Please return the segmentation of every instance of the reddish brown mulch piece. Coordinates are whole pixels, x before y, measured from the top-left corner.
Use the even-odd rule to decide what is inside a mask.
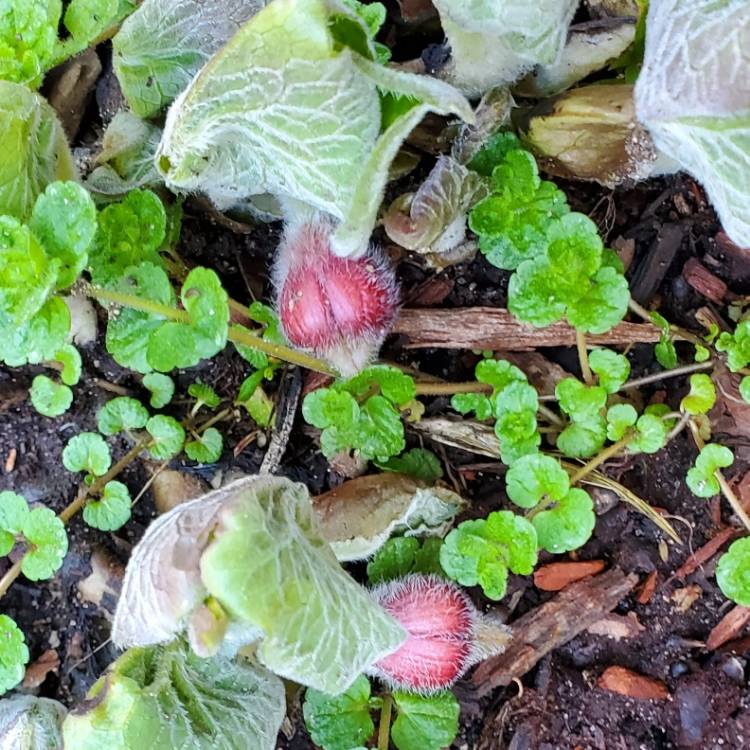
[[[698,293],[709,300],[718,304],[722,302],[728,291],[727,285],[704,266],[700,261],[692,256],[685,264],[682,271],[682,275],[686,282]]]
[[[706,648],[709,650],[715,650],[729,641],[736,638],[750,620],[750,607],[745,607],[737,605],[731,609],[711,631],[706,642]]]
[[[643,584],[637,597],[637,602],[643,605],[647,604],[652,598],[656,588],[657,580],[657,571],[655,570],[648,575]]]
[[[623,695],[631,698],[651,700],[666,700],[669,696],[669,692],[664,682],[639,674],[622,666],[613,666],[606,669],[597,681],[597,686],[603,689]]]
[[[50,672],[57,672],[60,665],[60,659],[57,651],[53,649],[47,649],[33,662],[27,667],[23,681],[23,688],[28,689],[38,688],[44,681]]]
[[[539,568],[534,572],[533,576],[535,587],[545,591],[560,591],[571,583],[597,574],[604,570],[606,563],[602,560],[594,560],[591,561],[550,563]]]
[[[683,579],[690,575],[702,565],[709,561],[725,544],[740,534],[738,529],[731,527],[726,527],[720,531],[707,543],[693,553],[687,559],[674,573],[674,577]]]
[[[573,583],[547,602],[525,614],[512,624],[512,640],[505,652],[480,664],[471,678],[480,697],[500,686],[504,686],[527,673],[544,656],[573,638],[615,608],[622,598],[631,592],[639,580],[635,574],[626,575],[620,568],[613,568],[599,575]]]
[[[490,307],[468,307],[453,309],[403,309],[391,331],[409,336],[406,348],[487,349],[497,349],[523,351],[540,347],[563,346],[575,346],[576,330],[566,323],[560,322],[541,328],[519,322],[507,310]],[[653,343],[659,340],[660,332],[654,325],[624,322],[602,335],[587,335],[587,342],[592,345],[624,345],[638,343]]]

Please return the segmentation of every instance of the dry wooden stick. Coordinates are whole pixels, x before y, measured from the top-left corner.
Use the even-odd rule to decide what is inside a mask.
[[[393,328],[393,332],[408,336],[407,348],[490,349],[525,351],[533,350],[539,347],[572,346],[576,345],[576,330],[566,323],[560,322],[541,328],[519,322],[505,309],[486,307],[472,307],[453,309],[437,309],[429,308],[403,309]],[[606,333],[599,335],[586,335],[589,345],[620,345],[657,342],[660,337],[660,330],[649,323],[633,323],[623,322]]]
[[[631,592],[639,580],[635,574],[626,575],[620,568],[614,568],[600,575],[571,584],[549,601],[524,615],[512,624],[512,640],[505,652],[480,664],[471,679],[480,697],[501,686],[506,686],[532,669],[543,656],[567,642],[615,608],[622,598]]]

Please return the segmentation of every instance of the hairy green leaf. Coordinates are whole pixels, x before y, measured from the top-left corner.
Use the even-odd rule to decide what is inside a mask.
[[[438,750],[450,746],[458,734],[458,722],[460,711],[459,702],[451,691],[446,690],[429,695],[394,690],[393,697],[397,714],[391,730],[391,736],[394,744],[398,750]]]
[[[67,712],[63,705],[54,699],[40,698],[30,695],[17,694],[0,701],[0,746],[11,748],[15,750],[60,750],[62,746],[61,724]]]

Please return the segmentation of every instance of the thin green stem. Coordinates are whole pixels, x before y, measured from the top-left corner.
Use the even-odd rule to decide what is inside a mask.
[[[230,408],[225,408],[212,417],[202,424],[196,427],[197,431],[202,434],[204,432],[213,425],[231,415],[232,411]]]
[[[381,709],[378,736],[378,742],[377,746],[378,750],[388,750],[390,742],[390,728],[393,704],[393,699],[390,692],[383,697],[383,704]]]
[[[492,391],[492,385],[474,381],[470,382],[451,383],[449,382],[418,382],[415,384],[417,396],[428,396],[451,395],[461,393],[488,393]]]
[[[566,425],[565,424],[564,420],[559,417],[556,413],[544,405],[539,402],[537,407],[539,414],[543,415],[551,424],[557,427],[562,428]]]
[[[592,458],[575,473],[571,476],[570,483],[573,485],[580,481],[610,458],[616,455],[627,446],[632,439],[632,435],[627,435],[618,441],[605,448]]]
[[[89,294],[99,300],[160,316],[172,320],[186,323],[190,322],[188,312],[131,294],[91,286],[88,290]]]
[[[670,332],[677,338],[705,347],[707,343],[699,336],[694,334],[679,326],[669,323]],[[650,311],[631,298],[629,302],[629,310],[640,317],[645,321],[653,324]]]
[[[21,568],[24,558],[22,557],[7,570],[0,581],[0,598],[5,595],[12,584],[21,573]]]
[[[620,391],[633,389],[648,384],[684,375],[711,369],[715,364],[711,359],[705,362],[689,364],[627,381],[626,383],[621,386]]]
[[[576,344],[580,366],[584,382],[588,385],[592,385],[594,382],[593,374],[589,363],[587,347],[585,333],[579,330],[576,330]]]

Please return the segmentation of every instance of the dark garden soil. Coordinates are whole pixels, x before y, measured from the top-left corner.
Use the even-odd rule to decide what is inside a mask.
[[[453,747],[463,750],[589,750],[665,750],[669,748],[740,748],[750,745],[750,697],[745,656],[750,647],[741,629],[717,649],[706,646],[708,635],[733,606],[719,592],[713,575],[714,555],[682,579],[675,574],[680,566],[731,521],[725,511],[690,494],[683,480],[696,451],[684,431],[662,453],[606,464],[605,471],[669,516],[684,544],[671,543],[646,517],[618,502],[601,514],[593,537],[574,559],[600,561],[638,576],[642,585],[650,576],[657,583],[650,598],[638,587],[621,601],[604,625],[554,649],[517,683],[482,696],[470,678],[456,686],[462,705],[462,730]],[[704,306],[724,315],[724,308],[694,291],[682,269],[694,257],[738,295],[750,291],[748,268],[730,247],[716,240],[719,229],[698,186],[682,176],[613,192],[597,187],[563,184],[573,207],[593,216],[607,240],[629,257],[633,296],[646,307],[656,304],[673,322],[697,330],[695,312]],[[70,550],[60,571],[51,581],[31,585],[20,577],[0,605],[26,633],[33,662],[52,649],[60,665],[33,681],[29,690],[74,705],[117,654],[107,640],[119,576],[131,550],[157,512],[150,489],[137,502],[132,520],[118,533],[99,533],[75,518],[69,526]],[[40,368],[0,369],[0,489],[11,489],[60,511],[75,496],[78,478],[61,468],[61,448],[72,435],[95,428],[95,411],[120,388],[145,396],[133,375],[117,366],[102,347],[103,317],[97,343],[82,348],[84,373],[70,411],[55,420],[39,416],[27,402],[28,385]],[[269,298],[268,268],[279,233],[276,226],[255,228],[243,235],[212,220],[200,206],[188,204],[180,251],[186,260],[216,268],[233,298]],[[431,305],[442,307],[504,306],[507,276],[480,257],[437,275],[417,259],[392,249],[408,306]],[[434,446],[471,505],[468,517],[506,506],[501,464],[476,455]],[[268,438],[259,434],[236,457],[232,451],[256,429],[247,415],[238,412],[225,426],[225,453],[218,467],[200,468],[178,462],[170,467],[217,484],[230,471],[257,472]],[[298,416],[278,472],[307,484],[314,494],[343,482],[319,454],[315,435]],[[478,355],[465,351],[405,349],[405,340],[391,336],[381,356],[451,380],[469,379]],[[199,377],[231,400],[247,373],[247,364],[229,348],[210,362],[178,377],[178,392]],[[657,680],[663,696],[650,700],[618,694],[597,684],[603,672],[614,665]],[[500,608],[510,623],[555,595],[536,589],[531,578],[515,578]],[[750,460],[750,424],[738,424],[720,438],[737,452],[731,476],[741,479]],[[301,750],[313,747],[301,723],[299,705],[292,702],[279,746]],[[643,398],[658,397],[676,408],[687,387],[684,378],[643,389]],[[658,371],[650,345],[631,349],[634,377]],[[123,479],[136,494],[154,469],[138,461],[125,472]],[[577,374],[575,352],[560,348],[543,352],[551,360]],[[447,398],[428,399],[427,416],[446,413]],[[112,446],[116,458],[129,448],[123,437]],[[478,593],[474,598],[483,608],[489,605]],[[10,563],[0,560],[0,576]],[[179,401],[172,412],[180,417]]]

